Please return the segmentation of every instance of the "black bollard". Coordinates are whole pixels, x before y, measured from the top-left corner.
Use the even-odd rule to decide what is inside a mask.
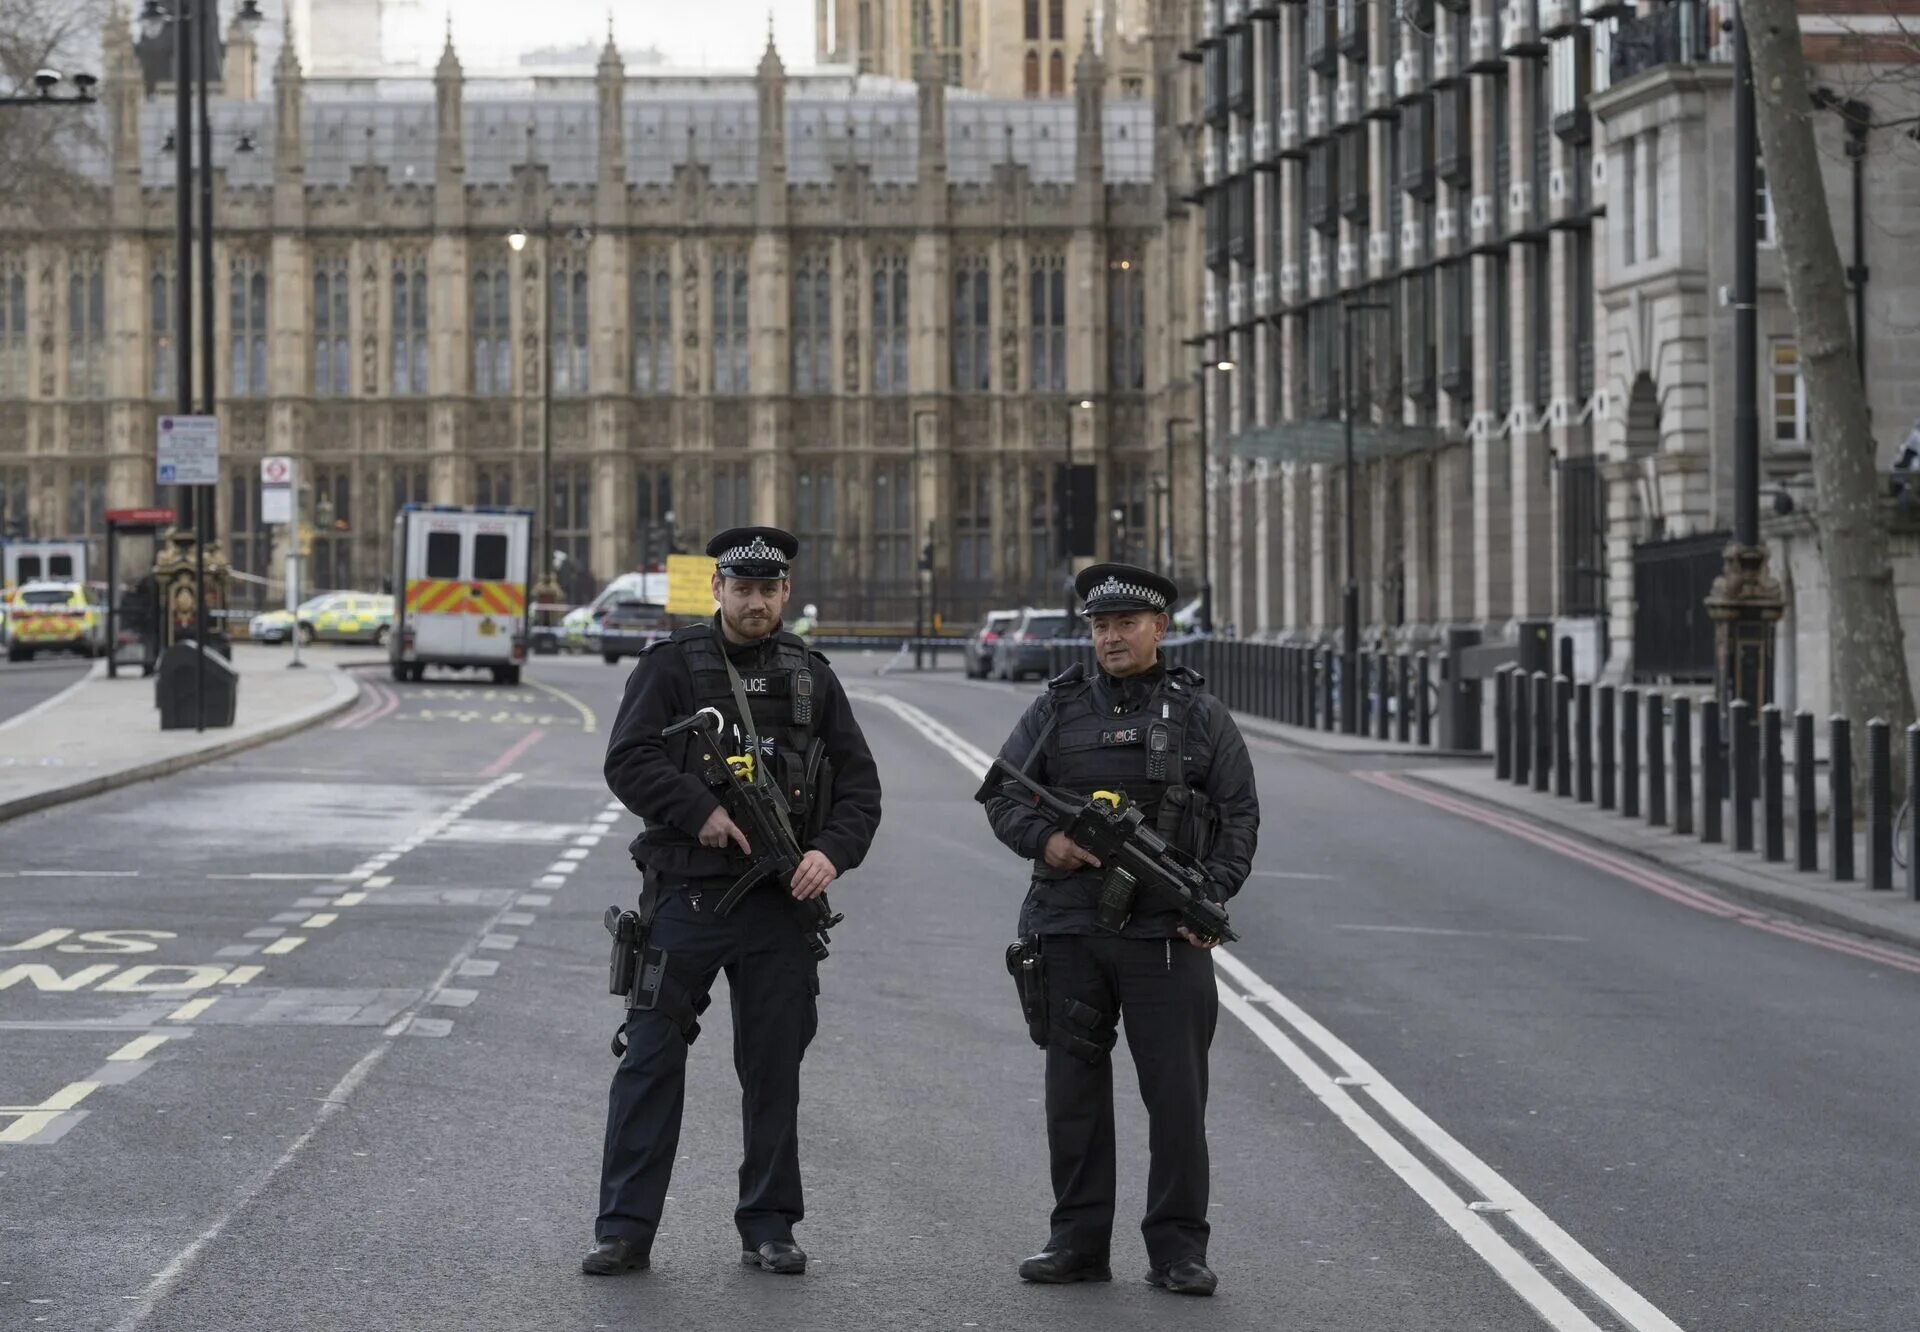
[[[1795,721],[1793,766],[1795,797],[1796,867],[1803,872],[1817,871],[1818,866],[1818,834],[1814,784],[1815,776],[1814,716],[1805,710],[1796,714]]]
[[[1911,900],[1920,901],[1920,818],[1915,817],[1909,804],[1905,832],[1905,851],[1907,891]],[[1906,773],[1910,802],[1914,792],[1920,792],[1920,721],[1908,726],[1906,733]]]
[[[1770,702],[1762,709],[1760,741],[1761,745],[1762,819],[1761,839],[1764,859],[1771,864],[1785,861],[1784,802],[1784,772],[1782,750],[1782,716],[1778,705]]]
[[[1673,783],[1672,827],[1680,835],[1692,835],[1694,831],[1694,799],[1691,713],[1693,704],[1686,695],[1677,694],[1671,699],[1672,715],[1671,760]]]
[[[1613,685],[1602,685],[1598,691],[1598,713],[1597,720],[1599,783],[1598,807],[1602,810],[1613,810],[1616,805],[1617,776],[1616,768],[1616,691]]]
[[[1718,845],[1723,839],[1724,769],[1719,757],[1722,740],[1720,706],[1716,698],[1710,696],[1703,699],[1700,706],[1701,732],[1700,767],[1702,782],[1701,842]]]
[[[1532,754],[1532,727],[1531,702],[1527,676],[1516,669],[1511,680],[1513,742],[1512,773],[1514,784],[1524,787],[1530,783]]]
[[[1661,694],[1649,693],[1646,697],[1646,725],[1645,729],[1647,786],[1646,797],[1648,823],[1652,826],[1665,826],[1667,819],[1667,796],[1665,770],[1665,700]]]
[[[1420,747],[1430,747],[1432,743],[1431,730],[1431,715],[1427,702],[1431,688],[1430,661],[1428,654],[1423,651],[1416,655],[1416,669],[1415,694],[1412,706],[1416,716],[1417,742]]]
[[[1892,831],[1890,726],[1883,718],[1873,718],[1867,724],[1868,769],[1867,789],[1868,813],[1869,888],[1875,891],[1892,891]]]
[[[1402,746],[1411,742],[1411,655],[1403,651],[1397,655],[1395,692],[1396,698],[1396,719],[1395,738]]]
[[[1571,722],[1572,681],[1562,674],[1555,682],[1554,710],[1555,714],[1555,794],[1562,798],[1571,798],[1573,794],[1572,777]]]
[[[1542,793],[1549,791],[1553,758],[1552,750],[1553,742],[1552,681],[1545,672],[1536,672],[1532,678],[1532,724],[1534,745],[1532,790]]]
[[[1751,704],[1745,699],[1736,699],[1728,706],[1727,723],[1732,746],[1731,778],[1732,788],[1733,848],[1738,851],[1752,851],[1755,846],[1753,808],[1755,767],[1750,750],[1754,744],[1755,732]]]
[[[1511,682],[1517,670],[1512,664],[1502,664],[1494,673],[1495,729],[1495,763],[1497,780],[1508,781],[1512,779],[1513,704]]]
[[[1391,740],[1392,710],[1390,703],[1392,696],[1392,678],[1393,654],[1383,649],[1377,656],[1377,690],[1376,738],[1383,741]]]
[[[1330,733],[1339,729],[1336,711],[1336,653],[1329,646],[1322,651],[1322,681],[1323,693],[1322,728]],[[1341,688],[1351,690],[1351,680],[1341,682]]]
[[[1582,803],[1592,803],[1594,798],[1592,758],[1593,690],[1592,682],[1582,681],[1576,686],[1575,733],[1576,799]]]
[[[1853,758],[1850,720],[1834,715],[1830,720],[1830,821],[1832,878],[1837,882],[1851,882],[1855,876],[1853,793]]]
[[[1637,688],[1627,687],[1621,691],[1621,734],[1620,738],[1621,766],[1620,812],[1627,818],[1638,818],[1640,814],[1640,785],[1639,710],[1640,694]]]

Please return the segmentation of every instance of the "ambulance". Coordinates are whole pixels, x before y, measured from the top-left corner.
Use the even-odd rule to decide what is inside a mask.
[[[497,684],[517,685],[527,652],[529,566],[532,552],[531,510],[408,504],[396,515],[394,534],[396,611],[388,642],[393,679],[419,681],[428,665],[490,670]]]
[[[21,539],[0,541],[0,590],[9,593],[29,582],[43,581],[85,584],[87,577],[87,543],[79,539]]]

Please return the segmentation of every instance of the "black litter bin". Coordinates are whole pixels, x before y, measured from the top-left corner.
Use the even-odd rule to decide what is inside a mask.
[[[204,695],[199,677],[201,654],[192,640],[181,640],[160,655],[155,697],[161,716],[161,730],[194,729],[201,723],[200,702],[204,696],[204,725],[210,729],[233,726],[237,702],[237,672],[226,658],[211,650],[204,655]]]

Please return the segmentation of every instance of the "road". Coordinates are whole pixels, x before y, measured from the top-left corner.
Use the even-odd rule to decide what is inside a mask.
[[[25,712],[84,678],[93,663],[85,658],[58,657],[40,661],[17,663],[0,662],[0,723]],[[0,760],[4,755],[4,747],[0,745]]]
[[[7,824],[0,902],[0,1326],[94,1329],[476,1329],[678,1327],[1161,1329],[1171,1319],[1224,1328],[1806,1332],[1920,1325],[1920,1285],[1901,1240],[1920,1219],[1920,958],[1763,919],[1561,840],[1436,804],[1377,758],[1339,761],[1255,740],[1265,819],[1256,875],[1233,909],[1243,940],[1218,962],[1224,1000],[1211,1084],[1215,1301],[1179,1303],[1139,1282],[1145,1123],[1121,1071],[1121,1215],[1111,1287],[1025,1288],[1012,1268],[1045,1238],[1048,1209],[1038,1054],[1026,1040],[1000,960],[1024,884],[971,801],[983,752],[996,748],[1034,688],[874,673],[879,657],[839,662],[887,781],[885,824],[868,863],[835,889],[848,918],[823,969],[822,1028],[806,1064],[803,1128],[812,1270],[799,1282],[742,1271],[730,1217],[739,1133],[727,1022],[709,1020],[694,1051],[682,1160],[651,1273],[609,1282],[577,1273],[591,1229],[612,1030],[600,912],[636,887],[624,846],[638,827],[601,786],[598,759],[624,674],[593,660],[538,661],[522,687],[369,679],[362,705],[325,727],[224,763]]]

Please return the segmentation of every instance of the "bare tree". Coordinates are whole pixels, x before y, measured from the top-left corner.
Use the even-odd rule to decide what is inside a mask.
[[[104,152],[104,116],[100,107],[0,108],[0,210],[23,209],[39,221],[54,221],[67,216],[96,190],[81,165]],[[52,67],[70,77],[79,71],[101,74],[101,36],[111,0],[0,0],[0,87],[10,94],[30,92],[36,71]]]
[[[1806,384],[1817,503],[1816,520],[1828,576],[1831,655],[1837,711],[1858,721],[1878,715],[1900,728],[1913,719],[1913,701],[1882,508],[1883,480],[1854,349],[1845,276],[1837,248],[1812,122],[1814,111],[1795,0],[1741,0],[1747,45],[1752,65],[1757,125],[1777,222],[1778,246]]]

